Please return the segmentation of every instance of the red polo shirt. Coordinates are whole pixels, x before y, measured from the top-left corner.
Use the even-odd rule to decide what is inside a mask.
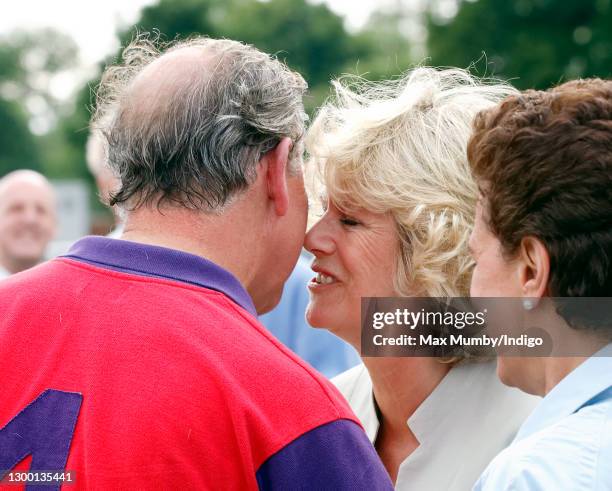
[[[13,468],[33,471],[72,471],[77,488],[153,488],[236,489],[279,488],[391,489],[388,476],[350,409],[336,390],[322,377],[277,342],[257,321],[252,301],[242,286],[230,273],[203,258],[170,249],[91,236],[76,243],[67,255],[0,282],[0,476]]]

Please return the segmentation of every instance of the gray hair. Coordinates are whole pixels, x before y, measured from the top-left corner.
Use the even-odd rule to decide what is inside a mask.
[[[302,77],[277,60],[251,46],[229,40],[217,40],[201,37],[175,43],[165,49],[164,54],[184,48],[203,48],[202,58],[212,56],[204,69],[189,80],[184,81],[181,89],[152,100],[144,108],[134,104],[130,86],[138,74],[162,54],[157,42],[141,35],[123,50],[121,64],[106,68],[97,92],[97,103],[92,125],[102,131],[108,141],[108,162],[122,184],[109,202],[133,209],[145,204],[168,202],[189,208],[218,212],[252,183],[256,176],[257,164],[263,155],[275,147],[284,136],[293,139],[289,168],[290,173],[301,172],[301,150],[306,116],[301,99],[307,87]],[[108,124],[103,121],[109,107],[113,108],[114,118]]]

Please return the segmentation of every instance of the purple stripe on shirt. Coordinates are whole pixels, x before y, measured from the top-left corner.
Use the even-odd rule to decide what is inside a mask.
[[[253,315],[257,316],[256,310],[250,296],[241,284],[231,273],[205,258],[181,251],[158,246],[96,236],[88,236],[76,242],[64,257],[120,272],[174,280],[218,291],[224,294]]]
[[[337,420],[314,429],[294,440],[262,464],[256,475],[260,490],[308,489],[359,490],[393,490],[393,485],[375,450],[362,429],[350,420]]]

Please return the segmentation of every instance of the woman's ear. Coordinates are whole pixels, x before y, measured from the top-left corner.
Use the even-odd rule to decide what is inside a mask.
[[[550,258],[547,250],[545,246],[538,238],[531,236],[527,236],[522,239],[520,245],[518,258],[520,262],[519,271],[521,287],[524,297],[539,299],[547,294],[550,271]]]

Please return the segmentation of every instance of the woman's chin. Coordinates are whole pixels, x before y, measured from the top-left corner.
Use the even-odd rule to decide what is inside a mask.
[[[317,329],[325,329],[351,345],[355,346],[353,335],[355,335],[359,339],[360,335],[358,331],[356,335],[354,329],[348,329],[344,323],[340,322],[337,316],[327,315],[327,312],[323,309],[319,309],[311,305],[309,305],[306,312],[306,320],[311,327]]]
[[[330,312],[328,308],[317,304],[317,302],[311,302],[308,306],[306,312],[306,320],[311,327],[319,329],[324,329],[335,332],[338,321],[336,312]]]
[[[321,316],[319,310],[310,303],[307,308],[306,313],[306,320],[311,327],[316,328],[326,328],[325,323],[324,325],[325,315]]]

